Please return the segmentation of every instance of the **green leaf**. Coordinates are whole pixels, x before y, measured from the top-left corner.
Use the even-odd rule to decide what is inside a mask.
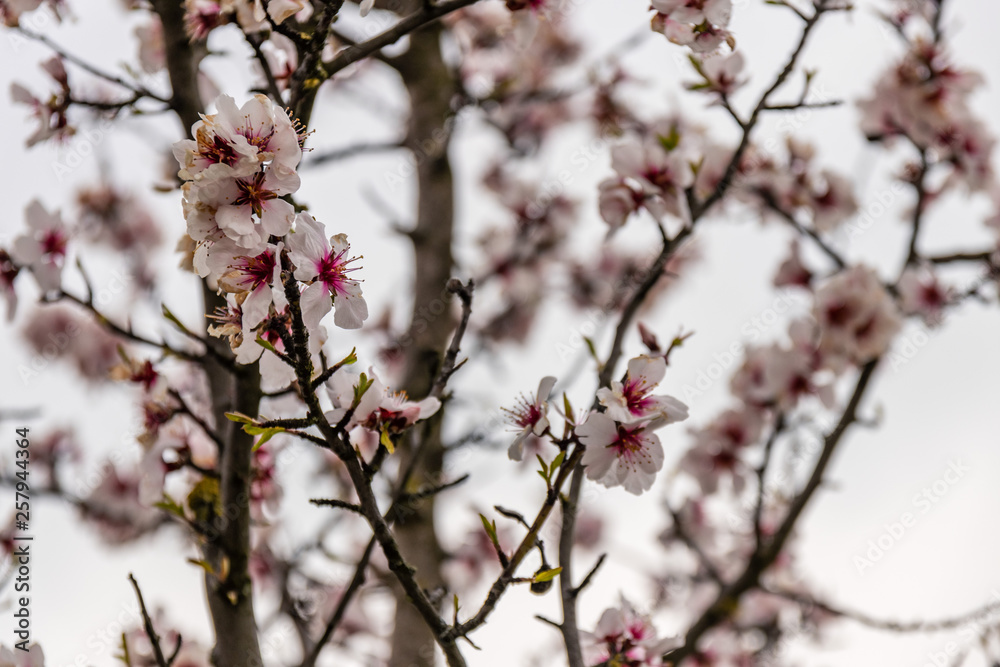
[[[380,441],[381,444],[386,447],[386,448],[390,454],[394,454],[394,446],[392,441],[389,435],[387,426],[383,426],[381,430]]]
[[[255,424],[255,420],[248,416],[241,413],[235,412],[228,412],[224,414],[229,420],[237,423],[246,424]]]
[[[586,344],[589,351],[593,359],[600,364],[600,359],[597,353],[595,345],[592,339],[588,337],[584,337],[583,339]]]
[[[536,454],[536,457],[540,464],[541,468],[541,472],[544,479],[548,480],[550,477],[550,472],[548,466],[544,460],[541,456]]]
[[[352,365],[358,361],[358,357],[356,355],[356,348],[352,348],[352,351],[346,357],[336,364],[338,366]]]
[[[256,341],[260,346],[271,352],[276,354],[280,354],[273,344],[265,340],[258,335]]]
[[[557,576],[561,573],[563,567],[558,567],[536,574],[532,580],[533,583],[541,583],[553,580]]]
[[[185,326],[169,309],[165,304],[161,304],[161,311],[165,319],[166,319],[176,326],[177,328],[183,332],[188,333],[188,329]]]
[[[551,468],[553,471],[560,467],[563,462],[565,458],[565,451],[560,451],[560,452],[553,461],[551,465]]]
[[[248,434],[261,436],[254,445],[252,451],[256,451],[277,434],[285,432],[286,429],[279,427],[264,427],[249,425],[244,425],[243,430]]]
[[[186,561],[203,569],[207,573],[211,575],[215,575],[215,572],[211,565],[205,560],[191,558],[187,558]]]
[[[370,379],[367,377],[365,373],[360,373],[359,382],[354,388],[354,400],[353,407],[357,407],[360,403],[361,399],[374,382],[374,378]]]
[[[163,500],[154,504],[154,506],[180,518],[185,518],[183,507],[181,506],[171,497],[165,493],[163,495]]]
[[[672,125],[669,134],[665,136],[661,135],[657,137],[662,147],[669,152],[675,150],[679,144],[680,138],[676,125]]]
[[[490,522],[483,514],[479,514],[485,530],[490,538],[492,543],[499,549],[499,543],[496,530],[495,522]]]
[[[564,406],[564,413],[567,420],[571,420],[574,414],[572,406],[567,393],[564,392],[563,398]]]

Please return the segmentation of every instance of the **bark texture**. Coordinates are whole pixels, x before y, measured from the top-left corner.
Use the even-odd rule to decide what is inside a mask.
[[[208,573],[205,578],[207,599],[216,637],[212,660],[217,667],[250,667],[262,665],[252,599],[248,567],[250,548],[250,487],[253,438],[226,419],[225,412],[236,411],[251,415],[257,415],[261,395],[259,374],[254,366],[237,375],[213,359],[206,359],[203,367],[210,386],[215,428],[223,445],[218,457],[221,477],[219,487],[221,515],[214,519],[212,528],[204,543],[204,557],[221,576]],[[153,0],[153,7],[162,22],[167,65],[172,88],[171,105],[182,125],[185,137],[204,109],[197,85],[199,63],[205,52],[204,45],[192,45],[185,32],[183,3],[176,0]],[[220,296],[203,284],[204,311],[207,316],[226,303]],[[207,338],[207,343],[224,356],[232,356],[227,344],[219,339]]]
[[[452,111],[451,106],[456,84],[440,53],[442,26],[434,24],[412,34],[408,52],[392,63],[403,79],[411,101],[411,115],[406,142],[416,161],[418,196],[416,223],[411,234],[414,252],[414,304],[409,331],[403,351],[405,363],[403,387],[412,398],[428,396],[455,324],[451,300],[446,288],[452,269],[452,241],[454,218],[454,195],[452,171],[448,155]],[[434,521],[434,499],[433,495],[398,520],[395,531],[404,556],[417,571],[419,583],[426,589],[432,591],[442,586],[441,567],[444,555],[437,539]],[[433,667],[435,642],[424,621],[398,590],[390,667]],[[421,460],[411,481],[414,488],[439,482],[443,466],[443,452],[440,429],[442,415],[438,413],[421,431]],[[403,457],[414,457],[414,448],[405,446],[399,451]]]

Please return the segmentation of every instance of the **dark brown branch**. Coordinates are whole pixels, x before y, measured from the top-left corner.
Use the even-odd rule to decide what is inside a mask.
[[[432,386],[430,395],[439,398],[443,395],[447,383],[451,376],[462,364],[457,364],[457,359],[461,345],[471,314],[472,299],[475,285],[472,279],[463,285],[460,281],[454,279],[446,286],[449,292],[458,296],[462,304],[462,316],[458,326],[453,336],[440,370]]]
[[[756,549],[760,549],[763,542],[762,538],[761,517],[765,500],[766,482],[766,476],[776,440],[783,431],[785,426],[785,417],[783,413],[779,413],[770,436],[765,444],[762,461],[756,472],[758,481],[757,496],[753,517],[753,527]]]
[[[404,144],[398,140],[394,142],[385,142],[363,143],[353,145],[316,154],[302,164],[303,168],[313,167],[362,155],[393,151],[405,148]]]
[[[761,585],[763,591],[795,602],[807,608],[815,608],[832,615],[853,620],[871,628],[897,633],[934,632],[952,630],[973,622],[981,620],[1000,610],[1000,601],[994,601],[971,611],[956,617],[933,620],[920,620],[906,622],[876,618],[860,612],[846,610],[819,600],[811,596]]]
[[[391,28],[368,40],[346,48],[325,66],[326,76],[329,78],[350,65],[374,54],[385,47],[393,44],[406,35],[450,13],[467,6],[474,4],[479,0],[449,0],[436,5],[426,3],[422,9],[401,20]]]
[[[827,467],[848,428],[857,420],[857,410],[878,364],[878,358],[864,365],[860,372],[852,395],[840,419],[832,431],[825,437],[823,449],[805,486],[791,502],[788,512],[773,536],[752,554],[742,575],[721,590],[716,599],[687,631],[683,645],[665,654],[663,660],[678,664],[696,651],[699,639],[711,628],[726,619],[742,595],[759,584],[760,577],[780,553],[800,516],[822,482]]]
[[[768,89],[763,93],[748,119],[743,126],[743,132],[739,145],[727,165],[720,182],[709,196],[692,207],[692,218],[697,219],[723,197],[738,169],[740,161],[749,145],[752,131],[757,124],[761,113],[765,112],[771,95],[781,87],[793,71],[804,49],[809,37],[822,15],[829,11],[834,11],[840,7],[829,7],[830,0],[818,0],[813,14],[804,20],[805,25],[798,43],[782,70]]]
[[[259,33],[244,33],[245,39],[252,49],[256,59],[264,74],[267,85],[267,91],[272,100],[279,106],[283,106],[283,101],[280,89],[274,75],[266,56],[261,48],[264,40]]]
[[[29,39],[36,41],[46,46],[65,60],[76,65],[91,74],[133,92],[135,96],[133,102],[145,97],[169,104],[170,100],[151,91],[139,84],[128,81],[116,75],[106,72],[77,56],[65,50],[44,34],[36,33],[22,26],[15,26],[16,30]]]
[[[139,586],[134,576],[130,573],[128,577],[137,598],[143,622],[144,630],[151,644],[155,660],[158,667],[169,667],[169,663],[164,656],[159,641],[159,637],[156,633],[150,616],[148,612]]]

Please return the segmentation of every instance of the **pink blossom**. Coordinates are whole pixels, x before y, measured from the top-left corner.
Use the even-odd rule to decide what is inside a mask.
[[[602,614],[594,631],[581,633],[585,652],[585,657],[588,665],[618,665],[622,667],[640,667],[646,665],[661,665],[660,655],[684,643],[677,637],[659,638],[649,616],[639,614],[631,604],[623,598],[619,607],[606,609]]]
[[[629,361],[628,368],[624,382],[612,381],[610,388],[602,387],[597,392],[597,397],[607,410],[606,414],[613,420],[624,423],[632,423],[641,421],[652,422],[661,425],[682,421],[688,418],[688,407],[677,399],[667,395],[653,395],[652,392],[662,380],[666,372],[666,363],[663,357],[639,356]]]
[[[751,472],[742,458],[744,449],[759,440],[763,425],[761,414],[756,408],[727,409],[706,427],[693,431],[695,442],[682,459],[678,467],[698,482],[704,493],[713,493],[717,490],[720,479],[726,476],[730,476],[734,490],[738,493],[744,488],[747,474]]]
[[[44,655],[42,648],[38,643],[32,643],[28,648],[27,652],[20,650],[12,651],[4,646],[0,646],[0,667],[44,667],[45,662]]]
[[[611,152],[613,169],[620,175],[635,182],[644,196],[643,204],[657,219],[668,213],[682,218],[681,200],[684,190],[694,181],[690,165],[676,149],[668,151],[658,139],[646,139],[641,141],[633,139],[614,147]]]
[[[816,291],[814,313],[820,332],[819,347],[830,367],[835,370],[842,370],[846,363],[863,363],[885,352],[901,325],[900,317],[897,308],[873,270],[862,266],[856,266],[839,273],[829,280]]]
[[[241,249],[230,243],[221,242],[216,245],[227,249],[210,256],[211,275],[216,276],[220,288],[230,293],[241,295],[245,293],[241,305],[243,319],[242,324],[243,331],[249,331],[257,327],[267,316],[272,304],[284,305],[283,287],[279,278],[282,244],[270,245],[255,255],[247,255],[239,254]]]
[[[283,236],[290,230],[295,214],[294,206],[280,197],[298,190],[300,179],[295,172],[270,167],[241,178],[220,177],[186,183],[183,189],[186,201],[185,212],[188,222],[188,233],[195,240],[204,241],[217,229],[245,249],[259,248],[271,235]]]
[[[306,213],[301,213],[297,218],[295,232],[288,237],[289,255],[296,267],[295,278],[303,282],[312,282],[301,295],[303,316],[308,329],[316,326],[331,309],[335,307],[334,322],[336,326],[346,329],[359,329],[368,316],[368,309],[358,280],[346,277],[348,273],[358,269],[349,265],[360,258],[349,257],[350,246],[344,234],[335,235],[326,240],[324,226]]]
[[[940,282],[936,274],[931,269],[910,267],[903,273],[897,285],[900,298],[900,305],[903,313],[920,315],[929,326],[940,323],[944,309],[954,296],[954,291]]]
[[[198,42],[206,40],[210,31],[222,23],[221,15],[222,9],[218,1],[214,0],[184,0],[184,17],[185,31],[192,41]]]
[[[744,58],[741,52],[737,51],[727,55],[710,55],[697,62],[696,68],[703,78],[702,82],[687,85],[689,89],[704,91],[726,96],[730,95],[746,83],[746,79],[740,76],[744,67]]]
[[[267,163],[286,174],[295,170],[301,158],[301,148],[298,135],[286,112],[271,102],[266,96],[257,94],[239,108],[232,97],[222,95],[215,101],[218,113],[205,116],[191,127],[194,140],[180,140],[173,145],[173,153],[181,167],[179,174],[183,180],[197,180],[219,176],[244,177],[254,174],[262,163]]]
[[[782,287],[793,286],[809,288],[813,274],[802,261],[798,239],[794,239],[790,245],[788,257],[781,263],[773,281],[774,287]]]
[[[418,402],[410,401],[405,391],[392,392],[380,380],[373,369],[369,369],[367,376],[371,384],[362,396],[346,426],[347,431],[359,426],[380,435],[381,443],[391,450],[393,446],[390,436],[399,434],[416,422],[433,416],[441,407],[440,399],[428,397]],[[343,369],[333,375],[326,383],[327,392],[335,409],[326,413],[326,418],[331,423],[338,426],[354,403],[355,389],[359,384],[361,377]]]
[[[166,64],[166,58],[163,37],[162,25],[159,16],[152,12],[147,22],[136,27],[135,34],[139,42],[139,49],[138,60],[144,72],[152,74],[163,70]]]
[[[530,402],[522,396],[515,408],[506,411],[513,424],[521,429],[508,450],[508,457],[515,461],[521,461],[523,456],[523,442],[530,435],[541,436],[549,427],[549,422],[547,418],[548,398],[556,381],[556,377],[546,376],[539,383],[534,399]]]
[[[65,139],[73,135],[76,130],[70,125],[66,114],[69,107],[70,90],[65,69],[59,56],[55,56],[41,64],[42,68],[59,84],[60,89],[58,93],[48,96],[44,101],[34,96],[28,89],[17,83],[11,83],[11,95],[14,102],[27,105],[31,108],[32,114],[39,122],[39,127],[26,141],[26,146],[31,147],[50,138]],[[4,6],[0,0],[0,9]]]
[[[69,233],[58,212],[51,213],[37,200],[32,200],[26,208],[25,217],[28,228],[27,232],[15,238],[10,251],[11,259],[20,267],[30,270],[44,292],[59,290],[61,283],[61,273],[66,257]]]
[[[576,431],[586,448],[582,460],[589,478],[607,487],[620,486],[632,494],[639,495],[652,487],[656,474],[663,466],[664,452],[659,439],[651,430],[646,422],[619,424],[604,413],[592,412],[587,419]]]
[[[599,183],[599,209],[601,217],[613,230],[623,226],[627,219],[641,208],[643,194],[634,190],[623,180],[619,178],[609,178]]]
[[[706,22],[725,28],[729,22],[732,11],[732,0],[652,0],[652,8],[658,12],[667,15],[674,21],[698,25]]]

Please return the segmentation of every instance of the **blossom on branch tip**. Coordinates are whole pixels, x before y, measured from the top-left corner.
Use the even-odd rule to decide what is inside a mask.
[[[688,416],[688,407],[678,399],[665,395],[652,395],[652,392],[662,380],[666,371],[666,363],[663,357],[652,357],[643,355],[630,360],[624,382],[612,381],[610,387],[603,387],[597,391],[597,397],[607,410],[606,414],[614,420],[624,423],[632,423],[640,421],[655,421],[658,426],[685,420]]]
[[[529,402],[523,395],[513,409],[504,409],[512,423],[521,429],[508,450],[508,457],[515,461],[521,461],[523,457],[523,442],[530,435],[541,436],[549,427],[549,422],[547,418],[548,404],[548,397],[556,381],[556,377],[546,376],[540,381],[533,401]]]

